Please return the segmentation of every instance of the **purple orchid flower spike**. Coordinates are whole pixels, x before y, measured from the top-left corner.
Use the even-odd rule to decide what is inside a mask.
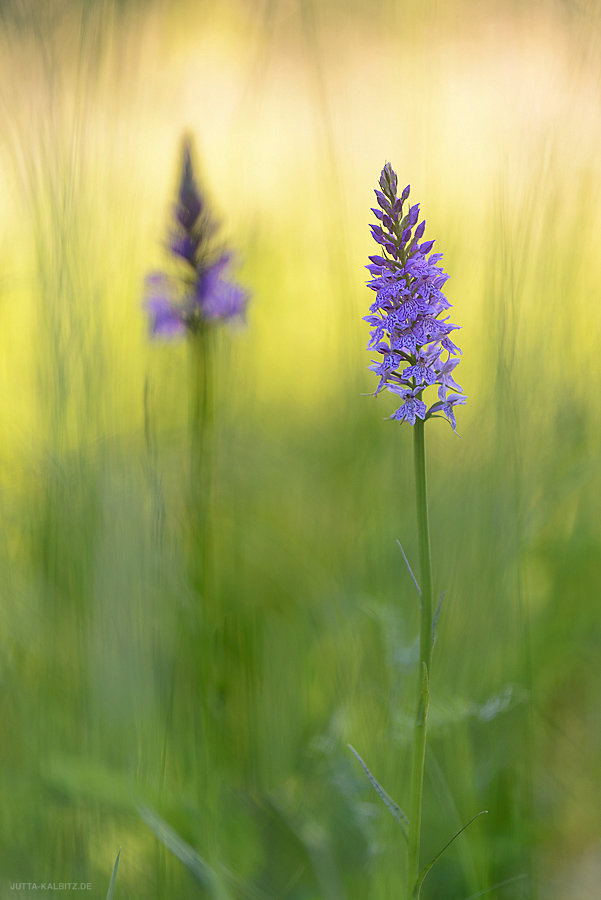
[[[372,330],[367,347],[381,356],[368,367],[380,378],[374,395],[386,390],[402,400],[390,419],[412,426],[420,575],[419,583],[407,562],[420,596],[419,668],[417,700],[414,723],[409,816],[403,818],[407,825],[406,897],[418,897],[428,868],[420,868],[423,796],[432,661],[435,627],[438,611],[433,611],[433,575],[431,561],[427,493],[425,422],[432,417],[445,417],[456,432],[455,408],[466,403],[466,397],[454,377],[462,353],[449,337],[459,326],[449,321],[447,311],[452,307],[442,290],[449,276],[441,268],[442,253],[432,253],[434,240],[423,240],[426,226],[417,203],[405,208],[410,192],[409,185],[397,197],[398,179],[390,164],[386,162],[375,191],[377,206],[372,209],[378,222],[370,227],[379,252],[369,257],[370,288],[375,292],[375,300],[364,318]],[[423,396],[437,386],[438,398],[429,408]],[[376,782],[376,789],[387,806],[389,798]]]
[[[433,412],[442,412],[455,428],[454,406],[467,402],[453,376],[461,352],[449,336],[458,326],[448,321],[444,315],[451,305],[442,290],[449,277],[439,265],[443,254],[431,252],[434,240],[422,241],[426,222],[420,219],[419,203],[404,209],[410,193],[409,185],[397,197],[398,179],[390,163],[385,163],[375,193],[378,207],[373,209],[378,223],[370,226],[374,239],[379,246],[378,254],[369,257],[370,263],[367,268],[371,276],[368,286],[377,294],[368,315],[364,317],[372,330],[367,348],[382,353],[383,359],[368,366],[380,379],[374,395],[386,390],[402,395],[404,402],[391,418],[414,425],[417,418],[425,419]],[[420,397],[424,390],[437,384],[439,401],[426,413],[426,404]],[[458,392],[447,396],[448,389]]]
[[[172,279],[162,273],[153,273],[146,278],[145,306],[149,316],[150,332],[152,336],[162,338],[180,337],[219,322],[243,320],[249,298],[249,293],[235,281],[230,274],[232,259],[231,253],[215,248],[213,240],[217,227],[209,212],[195,176],[191,141],[187,137],[183,143],[180,178],[168,248],[174,261],[180,263],[177,276]]]

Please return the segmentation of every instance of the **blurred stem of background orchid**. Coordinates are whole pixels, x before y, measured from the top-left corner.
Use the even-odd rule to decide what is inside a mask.
[[[210,550],[210,520],[213,454],[213,422],[214,412],[213,357],[212,350],[213,336],[209,328],[203,325],[189,335],[190,377],[190,468],[189,472],[190,488],[189,498],[191,530],[191,543],[189,549],[192,576],[204,608],[209,604],[211,555]]]

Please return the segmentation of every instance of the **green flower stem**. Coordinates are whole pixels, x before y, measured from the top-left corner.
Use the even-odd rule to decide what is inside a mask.
[[[408,869],[408,898],[419,897],[418,886],[423,789],[429,695],[429,686],[432,652],[432,583],[427,498],[425,450],[425,422],[418,418],[414,427],[414,455],[419,555],[421,579],[420,628],[420,669],[418,681],[418,694],[413,743],[413,755],[409,820]]]
[[[191,333],[189,337],[191,373],[190,412],[191,438],[191,475],[193,486],[195,486],[195,476],[199,471],[198,467],[202,460],[199,455],[205,448],[212,419],[211,346],[211,336],[207,329],[201,326],[198,330]]]
[[[212,790],[212,774],[214,767],[211,755],[212,711],[214,692],[215,616],[211,566],[212,554],[211,513],[211,497],[213,477],[213,395],[212,334],[202,326],[191,332],[188,339],[190,360],[189,413],[189,491],[187,499],[187,536],[186,545],[189,581],[196,605],[194,612],[185,617],[183,638],[186,648],[186,658],[193,661],[193,672],[185,676],[194,679],[196,695],[193,730],[196,759],[194,766],[200,794],[206,804]]]
[[[212,460],[212,426],[213,414],[211,334],[202,326],[189,336],[191,373],[190,408],[190,491],[189,498],[191,530],[190,560],[193,582],[206,604],[208,587],[209,542],[210,538],[209,518]]]

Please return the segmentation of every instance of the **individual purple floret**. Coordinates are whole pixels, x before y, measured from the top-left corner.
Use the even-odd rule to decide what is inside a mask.
[[[163,273],[153,273],[147,276],[145,284],[145,305],[150,317],[152,335],[169,338],[184,335],[185,327],[181,314],[181,309],[174,299],[175,287]]]
[[[458,405],[462,405],[466,403],[466,396],[459,394],[449,394],[445,400],[437,402],[431,408],[429,413],[433,415],[440,411],[442,411],[449,420],[454,430],[456,429],[456,423],[454,411],[454,406]]]
[[[170,278],[162,273],[151,273],[146,279],[145,306],[149,315],[151,335],[164,338],[178,337],[198,330],[210,323],[243,319],[249,297],[248,293],[227,275],[231,264],[231,253],[216,250],[213,240],[217,227],[210,215],[198,187],[194,173],[190,141],[186,140],[183,145],[182,164],[177,202],[174,208],[173,223],[169,241],[169,250],[174,259],[180,263],[176,276]]]
[[[414,425],[417,418],[426,419],[438,415],[446,416],[455,431],[454,406],[466,403],[466,398],[454,378],[454,371],[459,362],[460,351],[449,336],[458,326],[448,321],[448,315],[444,315],[451,305],[442,290],[449,277],[439,264],[443,254],[431,253],[434,241],[422,241],[426,221],[419,222],[419,203],[403,211],[410,192],[408,185],[397,198],[397,175],[387,162],[380,175],[379,188],[375,191],[378,207],[371,209],[379,222],[370,225],[372,236],[381,249],[378,254],[369,257],[370,263],[367,267],[372,277],[368,285],[377,295],[365,319],[372,328],[367,348],[380,354],[380,359],[368,366],[380,379],[374,395],[385,389],[401,396],[404,402],[390,417]],[[438,399],[428,409],[421,394],[431,386],[438,386]],[[447,395],[448,389],[459,392]]]
[[[391,418],[401,421],[404,420],[414,425],[417,417],[425,420],[426,412],[426,404],[417,396],[421,389],[410,389],[392,385],[388,388],[401,395],[404,401],[400,408],[393,413]]]

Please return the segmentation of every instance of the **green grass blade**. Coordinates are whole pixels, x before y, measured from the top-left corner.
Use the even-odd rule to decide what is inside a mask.
[[[459,836],[479,817],[488,813],[488,810],[483,810],[476,814],[464,825],[457,831],[428,864],[424,868],[420,874],[413,891],[413,897],[419,898],[421,887],[428,873],[444,853]]]
[[[115,861],[111,878],[106,898],[106,900],[113,900],[118,869],[120,857],[121,849],[123,848],[120,848]]]
[[[223,900],[229,900],[230,896],[214,869],[164,820],[151,808],[144,806],[138,806],[139,815],[165,847],[173,853],[188,870],[202,887],[208,890],[211,896]]]
[[[361,757],[352,745],[348,744],[347,746],[358,760],[373,788],[401,827],[405,839],[407,839],[407,834],[406,827],[409,823],[409,819],[402,809],[387,793],[382,786],[373,775]]]
[[[522,873],[522,874],[500,881],[478,893],[470,895],[466,900],[477,900],[505,886],[519,882],[527,881],[528,877],[527,873]]]
[[[419,596],[421,597],[421,589],[416,577],[409,562],[408,558],[400,541],[397,538],[396,542],[400,550],[402,555],[411,578],[413,582]]]

